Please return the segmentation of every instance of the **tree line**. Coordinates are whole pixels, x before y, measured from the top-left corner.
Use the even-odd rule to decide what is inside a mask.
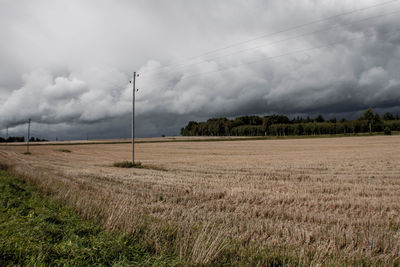
[[[290,119],[284,115],[273,115],[261,117],[257,116],[243,116],[230,120],[226,118],[213,118],[203,122],[190,121],[181,131],[181,136],[279,136],[302,135],[324,135],[368,133],[377,132],[383,132],[390,135],[392,131],[400,131],[400,119],[398,115],[396,117],[388,112],[381,116],[370,108],[365,111],[361,117],[355,120],[351,121],[344,119],[338,120],[335,118],[325,120],[321,114],[314,118],[306,117],[297,117]]]
[[[11,136],[7,138],[0,137],[0,143],[5,143],[5,142],[9,143],[18,142],[25,142],[25,137],[21,136],[23,137],[13,136]],[[42,142],[47,141],[49,140],[43,139],[32,137],[28,140],[31,142]]]

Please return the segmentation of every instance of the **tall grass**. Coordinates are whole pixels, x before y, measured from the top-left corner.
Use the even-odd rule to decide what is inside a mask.
[[[1,168],[7,171],[22,181],[32,185],[45,195],[78,211],[81,218],[92,221],[101,225],[108,231],[113,232],[124,232],[134,239],[139,241],[144,247],[153,251],[155,255],[175,255],[179,256],[181,260],[187,264],[209,264],[219,256],[227,244],[226,239],[209,224],[200,229],[196,227],[183,229],[179,227],[171,221],[166,221],[144,215],[138,215],[135,207],[132,206],[134,199],[124,196],[117,196],[117,198],[108,198],[106,193],[102,190],[98,190],[94,187],[82,180],[78,181],[72,181],[68,179],[54,179],[44,173],[34,175],[17,167],[4,164],[1,164]]]
[[[0,202],[2,206],[0,214],[0,266],[113,266],[130,266],[135,265],[158,266],[162,265],[171,266],[184,266],[183,262],[170,255],[154,255],[152,248],[147,246],[131,236],[121,232],[107,233],[98,225],[90,221],[80,219],[74,210],[66,207],[39,195],[33,187],[28,185],[0,170]]]

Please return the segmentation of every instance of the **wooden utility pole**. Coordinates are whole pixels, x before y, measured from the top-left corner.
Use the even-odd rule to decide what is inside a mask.
[[[135,102],[136,84],[136,72],[134,72],[133,77],[133,82],[132,80],[133,86],[133,91],[132,108],[132,162],[134,165],[134,144],[135,132],[134,127],[135,109]]]
[[[29,154],[30,153],[29,150],[29,146],[30,132],[31,119],[29,119],[28,122],[28,132],[27,147],[27,152],[25,153]]]
[[[6,141],[5,142],[7,143],[5,143],[7,147],[8,143],[8,139],[9,131],[8,132],[9,127],[7,125],[6,132]]]

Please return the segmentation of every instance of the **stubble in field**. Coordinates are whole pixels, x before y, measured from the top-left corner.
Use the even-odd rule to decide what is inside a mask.
[[[342,264],[373,263],[392,264],[399,263],[400,243],[400,136],[386,137],[368,137],[255,141],[159,143],[138,144],[136,156],[143,164],[157,168],[125,169],[113,167],[113,163],[130,159],[130,144],[90,145],[66,146],[70,153],[60,153],[61,146],[36,146],[31,148],[32,155],[22,155],[23,147],[0,147],[0,160],[14,166],[14,171],[24,175],[54,197],[61,199],[78,208],[83,216],[100,220],[108,230],[123,230],[135,235],[142,234],[161,251],[172,250],[190,263],[228,262],[236,254],[238,262],[251,260],[256,263],[271,263],[269,255],[275,255],[274,260],[295,264]]]

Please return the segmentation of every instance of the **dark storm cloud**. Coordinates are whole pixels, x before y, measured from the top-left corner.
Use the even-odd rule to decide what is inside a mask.
[[[0,5],[0,74],[0,129],[10,128],[11,133],[22,133],[28,117],[35,121],[36,134],[50,138],[84,138],[88,135],[94,138],[129,137],[130,131],[131,89],[129,80],[133,70],[140,72],[137,82],[137,132],[139,136],[149,136],[178,134],[180,128],[190,120],[202,120],[212,117],[230,117],[252,114],[284,113],[290,115],[302,114],[355,117],[368,107],[373,107],[380,111],[400,112],[400,80],[399,76],[400,50],[400,33],[396,13],[400,8],[398,1],[316,23],[277,35],[272,35],[210,54],[203,53],[218,48],[313,21],[384,2],[380,1],[257,1],[130,1],[17,1],[3,0]],[[200,54],[205,54],[188,62],[187,58]]]

